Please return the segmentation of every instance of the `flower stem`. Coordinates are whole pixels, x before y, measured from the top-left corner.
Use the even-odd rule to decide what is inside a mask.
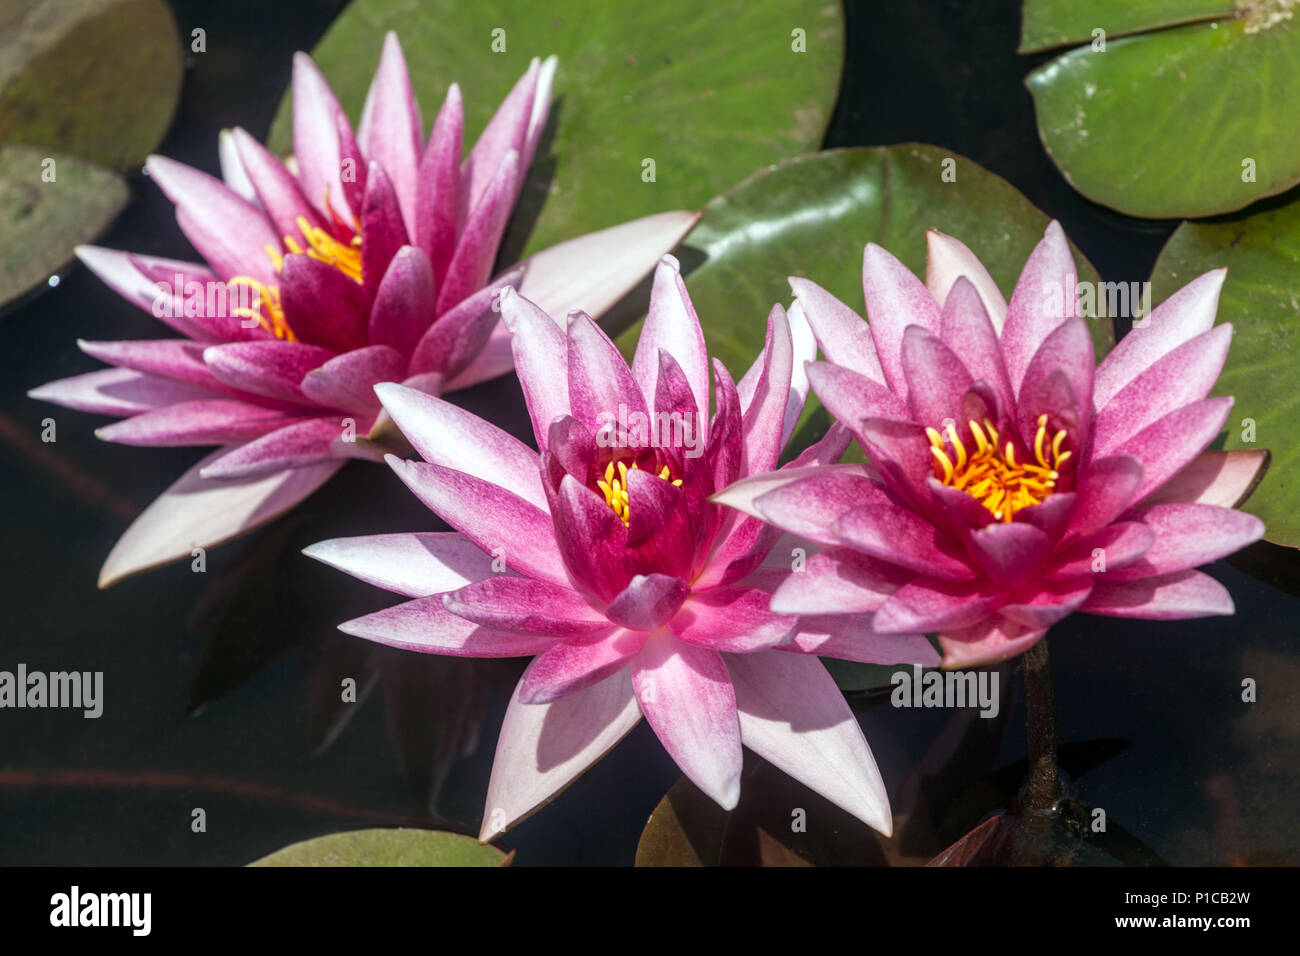
[[[1026,694],[1029,777],[1025,792],[1025,808],[1032,811],[1049,811],[1055,806],[1061,794],[1061,788],[1057,764],[1057,742],[1054,692],[1047,641],[1046,636],[1030,648],[1024,655],[1025,690]]]

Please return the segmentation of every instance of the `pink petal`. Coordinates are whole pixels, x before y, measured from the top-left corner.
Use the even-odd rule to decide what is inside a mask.
[[[517,439],[486,421],[446,401],[411,388],[385,382],[374,389],[385,408],[415,449],[425,460],[501,486],[543,511],[549,508],[540,478],[538,454]]]
[[[961,360],[973,380],[986,383],[994,391],[1002,405],[1000,411],[1007,415],[1014,406],[1014,396],[1003,359],[996,326],[977,288],[964,276],[958,276],[947,297],[943,311],[941,330],[941,339]]]
[[[346,118],[327,82],[307,54],[299,52],[294,55],[292,80],[294,152],[304,193],[323,214],[328,211],[325,203],[326,195],[336,215],[346,222],[352,217],[341,180],[341,156],[338,133],[339,119],[346,123]]]
[[[774,593],[771,603],[772,611],[783,614],[817,615],[822,614],[856,614],[874,612],[899,586],[914,577],[914,573],[846,548],[832,548],[810,556],[802,569],[791,573]]]
[[[1208,450],[1203,452],[1144,500],[1149,505],[1179,501],[1192,501],[1224,507],[1236,507],[1246,500],[1261,478],[1267,466],[1269,455],[1268,451],[1228,451]]]
[[[579,586],[589,590],[597,599],[607,602],[614,600],[630,582],[632,575],[626,565],[629,530],[597,493],[566,474],[561,481],[559,490],[551,504],[555,521],[557,545]]]
[[[443,596],[443,605],[452,613],[485,627],[508,632],[566,638],[596,633],[607,634],[612,628],[610,621],[573,589],[541,580],[501,574],[489,576]]]
[[[406,361],[397,351],[385,345],[374,345],[335,356],[321,366],[308,372],[302,379],[301,391],[309,399],[327,407],[373,414],[378,411],[380,404],[373,387],[378,383],[399,380],[405,376]]]
[[[1129,581],[1099,580],[1081,610],[1100,615],[1157,620],[1175,620],[1214,615],[1225,615],[1234,613],[1233,601],[1225,587],[1209,576],[1196,570],[1185,570],[1166,575]]]
[[[380,164],[371,161],[368,169],[367,180],[360,216],[362,283],[368,296],[374,296],[399,250],[409,245],[410,235],[404,223],[395,187]]]
[[[480,201],[464,224],[444,280],[438,291],[438,311],[445,311],[482,288],[491,275],[501,240],[514,207],[514,185],[517,180],[519,155],[511,151],[504,158]]]
[[[774,305],[768,319],[766,346],[760,357],[761,371],[752,400],[744,409],[742,416],[744,437],[742,474],[757,474],[776,468],[783,445],[782,439],[793,370],[793,347],[788,320],[780,304]]]
[[[1086,579],[1076,579],[1071,581],[1032,582],[1012,595],[998,612],[1002,617],[1024,626],[1035,629],[1045,629],[1065,618],[1078,609],[1091,593],[1093,582]]]
[[[625,407],[627,416],[635,413],[646,414],[646,407],[641,392],[625,361],[609,337],[586,314],[578,313],[570,316],[567,357],[567,374],[569,390],[569,406],[574,417],[596,435],[602,427],[620,416],[620,409]]]
[[[311,227],[322,228],[326,225],[313,205],[302,192],[297,179],[286,169],[282,163],[243,129],[236,127],[233,134],[242,168],[255,189],[261,204],[278,235],[298,237],[301,233],[297,218],[304,217]],[[277,242],[274,247],[278,251],[280,247]]]
[[[1021,435],[1034,435],[1039,414],[1059,412],[1059,408],[1045,407],[1035,399],[1045,390],[1049,390],[1051,376],[1062,375],[1068,384],[1078,422],[1073,436],[1076,443],[1082,444],[1091,426],[1093,381],[1095,360],[1092,343],[1085,320],[1081,318],[1070,318],[1062,322],[1046,336],[1024,371],[1017,399],[1020,413]],[[1059,404],[1071,403],[1071,399],[1066,397]]]
[[[738,586],[724,586],[696,592],[687,599],[669,625],[672,632],[680,640],[702,647],[739,653],[746,653],[768,649],[784,642],[796,625],[796,618],[773,613],[769,608],[771,594],[763,589]]]
[[[89,342],[79,339],[77,345],[85,353],[103,362],[122,368],[225,394],[238,394],[217,379],[203,361],[204,344],[180,339],[126,340],[106,342]]]
[[[927,667],[936,666],[940,657],[923,634],[879,634],[872,628],[870,616],[859,614],[828,614],[801,617],[792,642],[778,649],[859,662],[882,664],[916,664]]]
[[[892,501],[879,483],[871,479],[861,465],[837,465],[798,470],[812,473],[797,481],[783,484],[752,499],[754,511],[758,516],[793,534],[828,545],[838,544],[839,540],[833,528],[838,519],[867,502],[892,507]]]
[[[1170,351],[1138,375],[1116,394],[1097,415],[1094,439],[1095,454],[1105,454],[1165,415],[1207,396],[1217,380],[1226,359],[1232,335],[1232,325],[1223,324],[1188,341]]]
[[[1003,618],[990,618],[971,627],[946,631],[938,635],[944,654],[943,665],[946,670],[984,666],[1002,661],[1022,653],[1041,639],[1047,631],[1043,628],[1031,628]]]
[[[935,579],[918,578],[904,585],[891,595],[875,614],[873,626],[878,633],[921,633],[965,628],[976,624],[1006,602],[1008,595],[1004,590],[979,581],[953,582]]]
[[[1115,455],[1131,455],[1143,463],[1143,477],[1135,497],[1139,500],[1157,488],[1187,465],[1215,439],[1224,425],[1234,400],[1229,396],[1195,402],[1165,416],[1121,444],[1115,451]]]
[[[508,332],[503,338],[504,359],[495,358],[487,353],[497,332],[505,332],[499,314],[501,297],[506,290],[514,291],[522,276],[522,268],[516,266],[436,318],[421,337],[415,348],[411,361],[412,371],[435,371],[449,379],[445,390],[449,391],[479,382],[478,374],[486,378],[508,371],[513,366]],[[495,371],[481,369],[477,374],[473,370],[481,360],[499,362]]]
[[[877,559],[918,573],[955,581],[970,579],[975,574],[962,558],[955,544],[933,525],[909,510],[893,503],[862,505],[841,516],[830,529],[841,543]]]
[[[214,393],[195,386],[123,368],[110,368],[50,382],[28,391],[28,397],[89,413],[119,416],[130,416],[174,403],[216,397]]]
[[[855,431],[863,418],[881,418],[905,420],[910,416],[908,406],[887,388],[860,374],[845,367],[827,362],[812,362],[807,367],[807,373],[813,390],[832,416]]]
[[[1141,559],[1118,568],[1106,576],[1110,580],[1122,580],[1167,574],[1192,568],[1218,560],[1262,538],[1265,530],[1264,523],[1254,516],[1228,508],[1205,504],[1189,503],[1169,503],[1143,509],[1131,515],[1155,531],[1155,541]]]
[[[1053,221],[1029,258],[1018,280],[1007,310],[1007,317],[1001,336],[1004,359],[1012,387],[1018,394],[1030,362],[1048,336],[1067,318],[1074,315],[1076,299],[1076,270],[1067,239],[1059,224]]]
[[[961,241],[931,228],[926,232],[927,254],[926,287],[938,304],[946,309],[950,294],[960,279],[966,279],[978,296],[996,335],[1000,334],[1006,318],[1007,304],[999,289],[977,256]],[[944,339],[949,339],[945,331]],[[957,350],[965,358],[965,353]]]
[[[492,559],[463,535],[453,532],[399,533],[332,539],[313,544],[303,550],[303,554],[375,586],[411,597],[421,597],[457,589],[493,573]]]
[[[570,413],[569,388],[566,368],[568,343],[564,332],[551,317],[521,295],[507,289],[500,298],[503,320],[510,329],[516,370],[532,421],[534,432],[540,448],[544,448],[548,430],[552,421]]]
[[[422,134],[419,107],[410,83],[407,67],[397,35],[391,31],[386,34],[379,64],[364,105],[357,138],[362,151],[372,163],[378,162],[392,179],[408,235],[415,232],[416,175]]]
[[[1147,553],[1155,542],[1155,532],[1140,521],[1124,521],[1110,524],[1083,538],[1053,557],[1043,570],[1044,577],[1055,579],[1065,579],[1097,573],[1107,573],[1132,563]],[[1093,569],[1104,565],[1104,571]]]
[[[1126,510],[1135,500],[1144,475],[1143,465],[1135,456],[1114,456],[1095,460],[1082,469],[1077,476],[1075,489],[1076,501],[1068,530],[1071,535],[1085,536],[1107,525]]]
[[[334,353],[325,348],[286,341],[269,341],[233,343],[208,347],[203,353],[204,362],[216,378],[235,389],[251,394],[284,401],[301,403],[305,401],[301,386],[304,375],[334,358]]]
[[[694,226],[701,214],[693,211],[671,211],[638,219],[563,242],[534,254],[522,263],[527,267],[519,289],[521,295],[552,316],[564,316],[578,308],[598,318],[639,283],[650,271]]]
[[[870,330],[861,316],[834,296],[812,281],[790,276],[789,281],[793,294],[803,307],[805,315],[828,362],[848,369],[883,387],[886,383]]]
[[[305,499],[340,468],[344,462],[333,461],[246,480],[225,482],[203,480],[198,473],[228,452],[220,449],[198,462],[142,512],[114,546],[99,575],[99,587],[104,588],[129,575],[191,556],[195,547],[210,548],[267,523]]]
[[[990,579],[1005,588],[1014,587],[1036,570],[1048,553],[1051,543],[1047,535],[1037,527],[1020,522],[996,522],[969,534],[971,549],[979,559]]]
[[[962,361],[938,336],[914,324],[905,330],[902,341],[901,363],[908,387],[908,402],[911,412],[909,419],[934,427],[949,419],[960,423],[962,419],[962,401],[974,382]]]
[[[236,193],[251,202],[258,203],[257,194],[243,167],[233,132],[228,129],[222,129],[218,135],[218,154],[222,180]]]
[[[369,298],[363,286],[332,266],[306,255],[291,254],[284,257],[279,285],[285,320],[302,344],[310,344],[338,352],[344,352],[367,345]]]
[[[940,308],[921,282],[897,259],[878,245],[869,242],[864,253],[863,280],[869,327],[880,363],[889,386],[902,398],[906,398],[908,389],[901,358],[903,335],[907,326],[915,324],[937,334],[941,323]]]
[[[605,680],[548,704],[525,704],[518,688],[512,697],[500,732],[487,795],[480,840],[488,841],[550,799],[598,760],[635,726],[641,715],[627,670],[621,669]]]
[[[77,258],[103,282],[128,301],[149,312],[184,335],[198,339],[211,338],[203,323],[198,323],[185,315],[183,286],[179,295],[174,286],[174,274],[183,273],[183,280],[194,279],[203,284],[216,280],[215,275],[204,266],[175,260],[137,256],[116,250],[83,245],[75,248]],[[164,282],[157,282],[136,264],[158,266],[169,277]]]
[[[287,425],[240,446],[200,473],[202,478],[225,480],[258,476],[280,471],[286,468],[296,468],[330,459],[332,444],[346,432],[346,421],[334,416],[307,419]]]
[[[1210,329],[1214,322],[1220,291],[1228,270],[1218,269],[1203,274],[1176,292],[1130,331],[1096,368],[1095,400],[1097,408],[1103,408],[1126,385],[1170,351]]]
[[[451,83],[436,119],[427,145],[421,159],[417,184],[416,224],[414,234],[416,244],[426,251],[432,265],[435,284],[441,284],[455,250],[458,221],[459,182],[464,121],[461,91],[457,84]]]
[[[492,183],[507,156],[511,153],[516,154],[516,162],[512,178],[507,184],[506,203],[512,207],[527,166],[517,163],[524,150],[533,112],[540,62],[534,58],[523,75],[502,102],[465,159],[461,172],[462,185],[459,218],[461,223],[468,223],[492,188]]]
[[[684,579],[663,574],[635,575],[626,587],[608,606],[605,613],[609,619],[630,630],[649,631],[662,627],[676,613],[690,592],[690,586]]]
[[[884,783],[855,717],[822,664],[812,657],[766,653],[726,656],[726,663],[733,685],[743,745],[805,785],[887,836],[892,833],[892,818]]]
[[[709,377],[708,358],[701,326],[682,279],[678,260],[666,254],[656,268],[648,313],[641,330],[631,368],[647,405],[654,408],[660,364],[660,349],[674,359],[684,374],[694,400],[694,410],[707,415],[709,407]]]
[[[631,663],[633,687],[643,714],[668,752],[686,776],[724,809],[733,809],[739,798],[742,759],[741,737],[735,696],[723,657],[716,651],[695,647],[662,633],[652,636]]]
[[[619,629],[612,632],[574,638],[554,645],[533,660],[521,679],[518,693],[521,701],[530,704],[545,704],[603,681],[616,671],[623,670],[631,658],[639,652],[646,640],[646,635],[640,632]]]
[[[215,445],[249,441],[299,420],[300,416],[233,399],[201,399],[167,405],[97,429],[95,435],[102,440],[132,445],[155,446]]]
[[[557,545],[550,516],[522,498],[490,482],[435,464],[403,461],[390,455],[385,459],[402,480],[431,510],[481,548],[521,574],[566,586],[570,583]]]
[[[341,624],[338,629],[350,635],[400,649],[457,657],[498,658],[531,656],[543,652],[556,642],[556,638],[542,635],[497,631],[476,624],[451,613],[443,606],[443,595],[435,594],[409,601]]]
[[[240,196],[219,180],[200,171],[160,156],[149,156],[145,169],[177,208],[178,220],[193,245],[221,276],[228,278],[234,275],[248,275],[274,285],[274,270],[266,248],[280,249],[280,239],[259,207]]]

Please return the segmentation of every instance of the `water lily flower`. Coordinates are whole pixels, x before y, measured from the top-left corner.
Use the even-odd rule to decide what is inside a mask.
[[[114,290],[167,323],[180,337],[146,341],[80,342],[83,351],[115,367],[46,384],[30,393],[34,398],[124,419],[97,431],[102,439],[136,445],[220,445],[221,450],[203,459],[145,511],[118,542],[101,572],[100,586],[238,535],[294,506],[328,479],[350,457],[379,457],[367,434],[385,424],[372,385],[397,380],[435,395],[462,388],[510,371],[509,337],[493,304],[501,289],[514,286],[554,311],[581,304],[599,314],[636,284],[693,225],[696,213],[671,211],[555,245],[495,277],[493,264],[547,119],[556,60],[533,60],[464,158],[461,90],[452,83],[426,140],[400,43],[389,33],[356,133],[324,78],[306,54],[297,54],[292,75],[294,157],[283,163],[241,128],[221,135],[223,181],[164,157],[151,156],[145,169],[176,207],[178,224],[206,265],[93,247],[78,249],[79,258]]]
[[[392,383],[376,387],[379,398],[424,461],[387,460],[413,492],[456,531],[338,539],[313,545],[305,554],[413,600],[341,625],[348,634],[427,653],[480,657],[532,656],[507,709],[496,752],[481,838],[487,840],[546,801],[611,748],[643,716],[684,773],[725,809],[739,799],[742,744],[881,831],[892,828],[886,793],[858,723],[816,654],[885,663],[936,663],[939,657],[920,634],[881,638],[859,622],[802,621],[770,611],[771,590],[791,569],[761,566],[778,535],[759,520],[710,504],[709,495],[740,478],[773,470],[807,396],[802,362],[816,351],[800,311],[771,310],[764,351],[737,385],[720,362],[712,362],[714,411],[709,419],[710,367],[701,328],[674,259],[666,256],[656,272],[648,316],[630,367],[604,332],[584,313],[570,313],[567,330],[519,294],[506,292],[502,305],[539,452],[440,398]],[[807,468],[838,459],[848,444],[847,432],[835,428],[790,465]]]
[[[774,594],[777,613],[871,613],[875,632],[937,632],[947,668],[984,664],[1022,653],[1071,612],[1159,620],[1233,613],[1233,604],[1223,585],[1196,569],[1262,537],[1260,520],[1235,509],[1261,475],[1268,453],[1205,450],[1225,425],[1233,399],[1207,396],[1223,366],[1233,331],[1214,322],[1224,269],[1197,277],[1154,310],[1097,365],[1085,318],[1076,315],[1077,275],[1066,236],[1054,221],[1026,264],[1008,304],[976,256],[959,240],[930,231],[926,283],[875,243],[865,248],[863,279],[869,326],[852,309],[806,278],[789,280],[827,360],[808,365],[811,387],[832,414],[852,429],[870,464],[829,465],[780,476],[757,476],[721,493],[717,499],[815,541],[825,548]]]

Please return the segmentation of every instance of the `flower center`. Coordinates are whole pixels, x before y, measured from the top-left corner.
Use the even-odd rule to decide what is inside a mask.
[[[283,247],[290,254],[303,254],[332,266],[357,283],[362,283],[361,237],[355,227],[343,223],[330,205],[327,189],[325,199],[325,206],[340,229],[351,229],[353,233],[350,241],[344,242],[324,229],[312,226],[304,216],[298,216],[296,222],[306,247],[291,235],[283,236]],[[280,339],[295,342],[299,340],[285,319],[278,286],[264,284],[251,276],[236,276],[229,280],[228,285],[241,285],[250,288],[255,296],[252,306],[236,308],[231,313],[238,317],[254,318],[265,329]],[[282,272],[284,253],[270,244],[265,247],[277,273]]]
[[[606,466],[603,479],[597,479],[596,485],[603,494],[608,505],[626,526],[630,522],[630,504],[627,486],[627,475],[630,467],[623,461],[611,462]],[[682,478],[672,479],[669,467],[665,464],[658,473],[658,477],[678,487],[682,486]],[[630,469],[639,470],[638,462],[633,461]]]
[[[1068,432],[1059,429],[1049,441],[1047,427],[1048,415],[1040,415],[1033,445],[1035,463],[1017,462],[1013,443],[1009,440],[1000,445],[998,432],[987,418],[982,426],[972,419],[967,423],[975,448],[968,451],[953,423],[947,423],[944,435],[934,428],[927,428],[936,475],[944,485],[963,491],[980,501],[998,519],[1009,523],[1021,508],[1041,503],[1056,489],[1060,469],[1073,453],[1061,450]]]

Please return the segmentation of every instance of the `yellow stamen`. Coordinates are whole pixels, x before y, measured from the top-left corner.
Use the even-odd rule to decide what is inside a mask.
[[[975,448],[968,451],[954,423],[945,425],[946,436],[932,427],[925,430],[930,442],[936,477],[946,486],[963,491],[980,501],[999,520],[1009,523],[1020,509],[1041,503],[1055,491],[1062,466],[1073,454],[1061,448],[1067,437],[1066,430],[1058,430],[1048,442],[1048,415],[1041,415],[1032,445],[1035,463],[1017,462],[1015,444],[1009,440],[999,443],[999,434],[993,423],[986,419],[981,423],[971,420],[967,423]]]
[[[604,497],[607,504],[626,526],[630,521],[630,504],[627,483],[629,465],[623,461],[608,463],[601,478],[596,479],[596,486]],[[676,487],[681,487],[682,479],[672,479],[669,466],[665,465],[657,472],[657,477],[669,482]],[[638,462],[633,461],[630,470],[640,470]]]

